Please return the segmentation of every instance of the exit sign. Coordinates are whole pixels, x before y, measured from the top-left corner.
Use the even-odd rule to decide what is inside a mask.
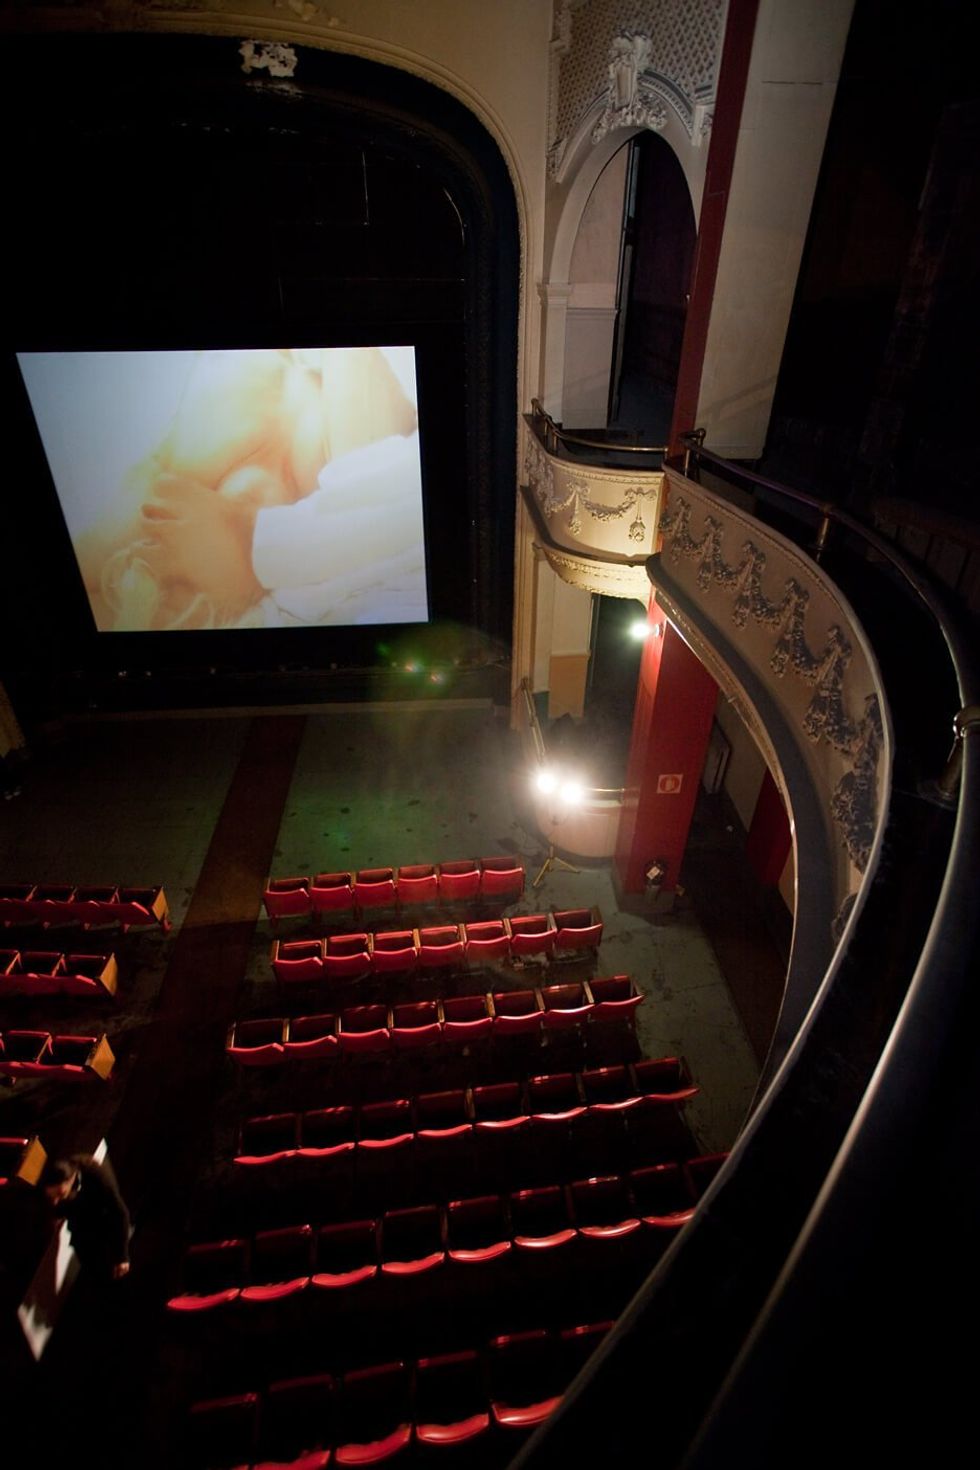
[[[656,794],[678,794],[681,790],[683,779],[683,774],[663,774],[658,776],[656,790]]]

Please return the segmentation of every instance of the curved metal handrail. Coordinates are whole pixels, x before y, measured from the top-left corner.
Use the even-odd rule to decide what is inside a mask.
[[[532,398],[530,419],[535,428],[543,427],[542,441],[548,453],[556,453],[559,445],[573,446],[598,451],[604,454],[632,454],[663,457],[668,451],[668,445],[655,446],[615,443],[607,439],[592,439],[566,431],[556,423],[536,398]]]

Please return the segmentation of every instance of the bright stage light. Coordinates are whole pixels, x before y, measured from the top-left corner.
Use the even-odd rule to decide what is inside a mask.
[[[538,790],[543,794],[547,795],[552,793],[558,788],[558,778],[555,771],[545,768],[537,772],[535,779],[535,784]]]
[[[584,788],[579,781],[569,780],[562,784],[559,791],[559,795],[564,805],[571,807],[580,805],[584,798]]]
[[[636,641],[644,641],[653,631],[650,624],[644,619],[638,619],[629,625],[629,632],[632,639]]]

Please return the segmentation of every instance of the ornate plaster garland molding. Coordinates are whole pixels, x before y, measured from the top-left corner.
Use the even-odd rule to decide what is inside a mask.
[[[716,516],[707,511],[700,538],[691,533],[691,503],[675,491],[674,504],[661,513],[660,529],[672,561],[685,557],[697,563],[697,584],[706,593],[713,585],[733,594],[731,617],[736,627],[744,627],[749,619],[777,633],[769,661],[770,670],[781,679],[788,669],[814,690],[801,720],[804,733],[814,745],[823,740],[852,763],[831,792],[830,812],[851,861],[860,873],[865,871],[873,842],[877,807],[877,769],[883,742],[883,723],[877,694],[867,695],[860,717],[850,715],[845,705],[844,680],[854,650],[839,624],[829,626],[824,647],[815,654],[806,641],[804,626],[810,594],[796,577],[787,578],[780,599],[773,601],[764,592],[761,579],[767,563],[767,553],[747,538],[742,544],[740,562],[729,566],[721,552],[726,529]]]
[[[593,485],[582,476],[570,473],[556,476],[554,463],[530,431],[526,439],[525,476],[546,519],[569,512],[568,529],[574,537],[581,534],[583,513],[600,524],[625,519],[631,512],[633,517],[626,532],[631,542],[641,544],[648,540],[650,532],[643,518],[644,502],[651,519],[655,523],[657,504],[661,492],[662,478],[655,484],[627,484],[619,503],[610,504],[593,498]],[[602,483],[610,483],[609,476],[603,476]]]

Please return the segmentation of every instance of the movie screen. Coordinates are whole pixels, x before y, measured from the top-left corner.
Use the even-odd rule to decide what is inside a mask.
[[[412,346],[178,351],[19,353],[18,360],[97,628],[101,633],[425,623],[428,613],[415,360]]]

